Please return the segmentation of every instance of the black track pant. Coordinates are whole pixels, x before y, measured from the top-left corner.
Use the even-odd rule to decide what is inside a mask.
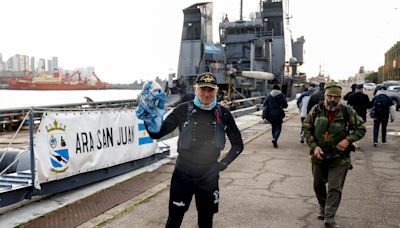
[[[180,227],[185,213],[189,208],[193,195],[195,196],[196,206],[198,213],[198,224],[199,228],[211,228],[213,221],[213,215],[218,212],[219,194],[218,180],[219,176],[218,172],[212,172],[208,174],[199,176],[193,176],[184,171],[181,171],[176,168],[173,173],[171,182],[168,219],[166,224],[166,228],[173,228]]]

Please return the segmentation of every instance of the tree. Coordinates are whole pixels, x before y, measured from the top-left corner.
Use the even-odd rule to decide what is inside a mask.
[[[373,72],[369,74],[365,77],[365,81],[369,81],[374,83],[378,83],[378,74],[377,72]]]

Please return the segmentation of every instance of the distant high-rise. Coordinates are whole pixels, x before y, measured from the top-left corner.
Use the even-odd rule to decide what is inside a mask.
[[[52,60],[48,59],[50,60],[47,60],[47,70],[48,74],[53,74],[54,69],[53,71],[53,65]]]
[[[30,70],[31,72],[35,72],[36,71],[36,67],[35,62],[36,64],[35,57],[31,57],[30,60]]]
[[[54,69],[59,69],[58,62],[58,57],[54,57],[56,56],[52,57],[53,70]]]
[[[8,59],[6,63],[6,70],[8,70],[16,72],[28,71],[29,69],[29,57],[25,55],[16,54]]]
[[[0,71],[5,71],[5,63],[3,61],[2,55],[0,52]]]
[[[38,62],[38,67],[37,71],[40,73],[44,72],[46,70],[45,65],[46,67],[45,59],[41,58],[40,58]]]

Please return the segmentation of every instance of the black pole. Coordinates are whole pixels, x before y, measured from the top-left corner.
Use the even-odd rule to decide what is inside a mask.
[[[244,20],[243,19],[242,12],[243,14],[243,0],[241,0],[240,3],[240,21]]]

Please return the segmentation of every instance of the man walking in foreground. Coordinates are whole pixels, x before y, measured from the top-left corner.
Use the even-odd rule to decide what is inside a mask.
[[[168,219],[166,225],[167,228],[173,228],[180,227],[185,214],[188,209],[194,194],[198,213],[198,226],[201,228],[209,228],[213,226],[213,215],[218,212],[219,198],[219,172],[225,169],[243,150],[243,144],[240,132],[229,110],[219,105],[216,97],[218,88],[215,76],[211,73],[203,73],[197,77],[194,86],[195,96],[193,100],[183,103],[176,107],[163,123],[159,132],[154,132],[148,131],[149,135],[154,139],[158,139],[179,127],[178,152],[175,168],[172,175],[170,190],[169,211]],[[219,161],[220,155],[225,146],[225,134],[229,139],[231,147],[227,155]]]
[[[303,130],[306,141],[310,148],[311,161],[312,165],[312,172],[314,180],[313,186],[320,207],[318,217],[319,220],[325,220],[325,227],[330,228],[335,228],[340,227],[335,221],[335,216],[341,200],[342,191],[348,170],[351,165],[350,152],[355,150],[351,143],[360,139],[365,135],[366,129],[361,118],[357,114],[355,110],[349,106],[343,105],[340,103],[342,88],[338,83],[331,81],[326,83],[325,88],[324,102],[313,107],[303,123]],[[328,185],[326,190],[326,183]]]

